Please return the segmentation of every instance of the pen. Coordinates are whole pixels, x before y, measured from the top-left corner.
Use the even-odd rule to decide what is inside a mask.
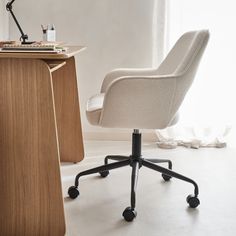
[[[47,29],[46,30],[42,24],[41,25],[41,26],[43,33],[46,33]]]

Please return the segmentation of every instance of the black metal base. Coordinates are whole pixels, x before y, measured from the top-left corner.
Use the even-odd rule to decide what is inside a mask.
[[[137,133],[137,129],[133,134],[132,143],[132,156],[124,156],[112,155],[106,156],[104,161],[104,165],[84,171],[78,174],[75,179],[75,186],[71,186],[68,191],[69,196],[73,199],[79,195],[79,191],[77,190],[79,183],[79,179],[81,176],[88,175],[96,173],[100,173],[101,177],[105,177],[109,174],[109,170],[118,168],[129,165],[132,167],[131,182],[131,206],[126,208],[123,213],[123,217],[124,217],[126,221],[132,221],[136,217],[137,213],[135,210],[136,202],[136,191],[137,183],[138,179],[139,169],[143,166],[161,173],[164,180],[167,181],[173,177],[187,182],[193,184],[194,188],[194,195],[190,195],[187,197],[187,201],[190,207],[195,208],[201,203],[198,198],[199,191],[198,186],[195,181],[189,178],[177,173],[172,170],[172,163],[170,160],[156,159],[146,159],[142,158],[141,153],[141,133]],[[168,168],[165,168],[156,164],[157,163],[168,163]],[[108,163],[108,160],[114,160],[118,162]]]

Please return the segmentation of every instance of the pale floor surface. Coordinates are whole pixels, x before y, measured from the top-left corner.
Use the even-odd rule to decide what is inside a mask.
[[[175,179],[168,182],[163,181],[160,174],[144,167],[140,169],[139,180],[137,190],[137,200],[136,209],[138,214],[136,219],[130,223],[124,221],[121,215],[123,211],[130,203],[130,181],[131,167],[126,167],[111,171],[107,178],[101,178],[96,175],[82,177],[80,183],[80,196],[74,200],[70,200],[67,196],[67,190],[74,182],[74,176],[79,172],[86,169],[95,167],[103,163],[104,155],[111,154],[129,155],[131,147],[129,142],[119,142],[91,141],[85,143],[86,157],[83,161],[77,164],[63,164],[61,168],[63,189],[64,195],[67,236],[120,236],[124,235],[135,236],[201,236],[207,235],[222,236],[232,236],[236,235],[236,149],[229,148],[221,149],[214,149],[208,148],[197,150],[181,148],[170,150],[158,149],[155,144],[143,144],[143,156],[154,158],[168,158],[172,160],[174,170],[193,179],[198,183],[200,190],[199,196],[201,203],[197,209],[189,209],[185,200],[187,195],[193,193],[193,188],[191,184]]]

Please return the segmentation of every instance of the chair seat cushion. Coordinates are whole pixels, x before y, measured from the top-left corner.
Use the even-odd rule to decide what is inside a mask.
[[[87,118],[90,124],[95,125],[99,125],[99,124],[101,113],[103,106],[104,97],[105,93],[101,93],[96,95],[95,95],[90,98],[87,102],[87,106],[86,111]]]

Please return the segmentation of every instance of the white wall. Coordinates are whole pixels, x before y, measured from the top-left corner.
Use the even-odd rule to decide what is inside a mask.
[[[88,124],[85,115],[85,105],[87,100],[90,96],[99,92],[101,84],[105,74],[114,68],[123,67],[152,67],[153,64],[158,64],[162,56],[163,38],[164,36],[165,0],[72,0],[68,1],[56,0],[41,0],[40,2],[35,0],[19,0],[14,3],[14,11],[23,29],[29,36],[31,40],[42,40],[41,24],[55,23],[57,34],[57,40],[67,42],[71,44],[82,45],[87,46],[87,50],[77,56],[77,69],[83,128],[84,132],[110,132],[110,130],[95,128]],[[15,39],[19,38],[19,33],[14,23],[10,19],[10,35],[11,39]]]
[[[7,40],[8,38],[9,29],[8,14],[6,10],[6,5],[7,1],[6,0],[2,0],[1,2],[0,0],[0,41],[3,40]]]

